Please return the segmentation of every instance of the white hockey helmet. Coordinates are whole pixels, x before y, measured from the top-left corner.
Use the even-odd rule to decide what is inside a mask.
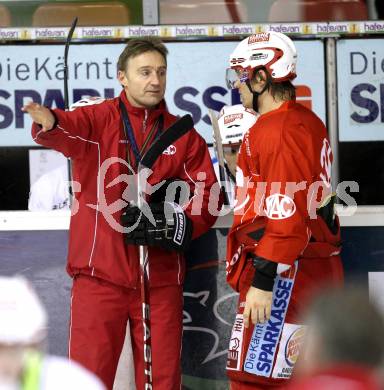
[[[241,41],[237,46],[230,56],[229,64],[230,68],[227,71],[226,79],[228,88],[234,88],[234,83],[238,80],[243,82],[252,77],[254,71],[264,67],[275,82],[280,82],[294,79],[296,75],[297,52],[293,42],[288,36],[278,32],[270,31],[270,32],[254,34]]]
[[[254,125],[259,115],[252,110],[246,108],[241,104],[230,106],[224,106],[221,110],[219,114],[218,120],[220,133],[223,145],[238,145],[242,142],[244,135],[248,129]]]
[[[46,312],[38,297],[26,279],[19,277],[0,277],[0,344],[9,345],[28,345],[38,343],[44,340],[47,334],[47,317]]]
[[[91,105],[103,103],[101,102],[105,101],[105,99],[101,97],[85,97],[87,98],[83,98],[74,103],[70,105],[69,110],[69,111],[73,111],[77,108]]]

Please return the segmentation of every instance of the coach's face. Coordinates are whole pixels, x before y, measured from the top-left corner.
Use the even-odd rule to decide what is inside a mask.
[[[166,85],[166,62],[163,56],[158,51],[148,51],[128,59],[125,71],[118,71],[118,79],[123,86],[128,100],[130,104],[136,107],[149,108],[155,107],[164,97]]]

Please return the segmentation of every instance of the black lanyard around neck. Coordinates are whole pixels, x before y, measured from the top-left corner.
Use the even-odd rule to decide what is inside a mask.
[[[157,131],[153,139],[157,139],[160,135],[163,129],[163,116],[161,115],[155,123],[145,140],[142,147],[140,151],[134,136],[133,130],[125,105],[120,97],[119,103],[125,136],[127,141],[131,146],[135,159],[135,169],[141,159],[142,154],[145,150],[155,130]],[[131,166],[130,156],[129,151],[127,146],[127,156],[128,162]]]

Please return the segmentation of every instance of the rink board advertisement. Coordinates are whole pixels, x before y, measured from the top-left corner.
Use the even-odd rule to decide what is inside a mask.
[[[30,134],[31,121],[27,115],[20,110],[23,105],[32,100],[52,108],[64,106],[63,89],[63,59],[64,45],[27,45],[19,46],[5,45],[1,47],[0,62],[0,146],[35,146]],[[212,142],[212,132],[208,115],[208,108],[218,111],[225,105],[240,103],[237,92],[228,90],[225,84],[225,72],[230,54],[239,42],[231,42],[175,42],[166,44],[169,50],[166,100],[171,113],[178,115],[191,114],[197,129],[209,143]],[[73,44],[70,48],[68,61],[69,73],[69,99],[70,103],[86,96],[100,96],[109,98],[119,95],[121,88],[116,79],[116,63],[119,55],[124,48],[124,44]],[[325,121],[325,114],[324,47],[321,41],[296,41],[299,58],[298,67],[298,76],[295,81],[299,101],[311,108]]]
[[[352,39],[350,40],[339,40],[337,43],[337,52],[338,56],[337,67],[338,89],[339,121],[339,141],[384,141],[384,39]]]

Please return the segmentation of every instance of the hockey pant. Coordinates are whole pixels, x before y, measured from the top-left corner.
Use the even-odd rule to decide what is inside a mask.
[[[300,322],[300,315],[307,305],[313,294],[326,286],[338,286],[343,284],[343,271],[340,256],[334,256],[327,258],[301,258],[287,271],[276,277],[274,285],[271,316],[268,323],[253,325],[246,329],[243,324],[243,313],[246,294],[251,284],[255,271],[251,261],[248,261],[242,273],[239,284],[240,290],[238,309],[230,340],[227,364],[227,374],[231,381],[231,390],[262,389],[275,389],[285,386],[291,375],[299,354],[300,348],[304,338],[305,328]]]

